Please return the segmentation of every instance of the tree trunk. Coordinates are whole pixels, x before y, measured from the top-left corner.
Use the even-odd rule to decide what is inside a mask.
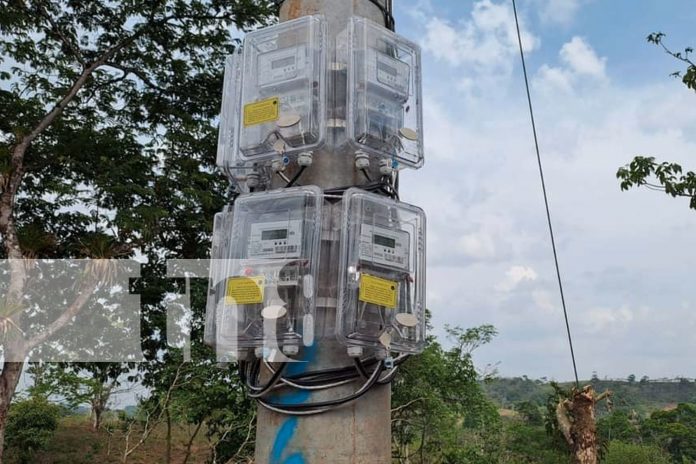
[[[97,432],[101,429],[101,421],[103,412],[103,408],[99,405],[93,405],[92,410],[92,431]]]
[[[167,464],[171,464],[172,440],[172,424],[170,412],[167,405],[166,412],[166,423],[167,427],[166,436],[166,441],[165,462]]]
[[[24,362],[5,362],[0,377],[0,464],[2,464],[5,441],[5,434],[6,422],[11,403],[24,366]]]
[[[598,450],[595,411],[596,403],[610,396],[612,392],[608,391],[598,396],[591,386],[587,386],[581,391],[573,390],[572,397],[559,403],[556,409],[556,414],[559,427],[572,451],[574,464],[598,464]]]
[[[575,464],[597,464],[598,460],[597,455],[598,451],[596,431],[595,410],[595,400],[593,391],[584,391],[575,395],[572,402],[573,407],[571,412],[574,419],[573,424],[572,434],[574,441],[574,448]]]

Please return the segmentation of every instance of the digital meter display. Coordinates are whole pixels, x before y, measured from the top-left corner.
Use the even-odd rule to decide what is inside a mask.
[[[370,55],[368,58],[368,82],[376,86],[375,90],[397,95],[401,99],[407,99],[409,94],[409,83],[411,71],[409,64],[374,49],[369,50]]]
[[[261,239],[265,241],[268,240],[275,240],[286,239],[288,235],[288,229],[278,229],[276,230],[269,230],[263,231],[261,235]]]
[[[362,224],[361,229],[359,252],[361,260],[377,265],[405,270],[409,268],[410,240],[408,232],[397,229],[391,229],[369,224]]]
[[[305,44],[296,46],[279,49],[258,55],[258,65],[257,75],[258,85],[262,87],[271,85],[290,84],[294,82],[297,84],[303,79],[309,79],[308,73],[310,69],[307,63],[307,50]]]
[[[398,72],[395,68],[388,65],[382,61],[378,61],[377,66],[379,71],[386,72],[393,76],[396,76]]]
[[[302,220],[291,220],[289,221],[283,221],[263,223],[256,223],[251,225],[248,247],[248,258],[281,259],[296,258],[300,256],[302,239]]]
[[[274,61],[272,64],[272,69],[276,69],[281,68],[288,66],[294,65],[295,63],[295,57],[290,57],[283,59]]]
[[[373,243],[375,244],[384,246],[390,248],[396,248],[396,240],[391,238],[386,237],[379,235],[374,235],[373,238]]]

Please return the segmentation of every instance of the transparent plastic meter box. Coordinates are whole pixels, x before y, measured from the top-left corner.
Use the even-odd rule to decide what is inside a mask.
[[[242,73],[238,109],[234,114],[238,119],[238,158],[236,162],[257,162],[284,155],[290,156],[317,148],[325,141],[325,126],[327,46],[326,23],[322,15],[304,17],[248,33],[243,42]]]
[[[339,338],[349,347],[368,347],[404,353],[420,353],[424,347],[425,337],[425,214],[420,208],[361,190],[354,187],[345,193],[343,202],[338,314],[337,321]]]
[[[352,50],[347,58],[349,71],[348,88],[348,119],[347,123],[348,137],[357,148],[378,157],[391,159],[394,165],[402,165],[413,168],[420,168],[424,162],[422,102],[421,52],[418,45],[364,18],[352,17],[348,29],[349,43]]]
[[[216,165],[232,179],[238,176],[246,174],[245,165],[236,154],[238,149],[239,135],[238,115],[240,110],[240,101],[241,85],[243,73],[241,52],[238,50],[226,58],[223,89],[223,94],[219,130],[217,156]]]
[[[297,354],[301,346],[309,346],[313,343],[317,272],[319,260],[323,194],[318,187],[301,187],[281,191],[254,193],[238,197],[232,211],[217,215],[215,219],[212,256],[211,281],[208,299],[206,330],[206,342],[216,347],[219,355],[222,351],[232,355],[247,349],[257,349],[257,356],[266,355],[278,347],[287,357]]]

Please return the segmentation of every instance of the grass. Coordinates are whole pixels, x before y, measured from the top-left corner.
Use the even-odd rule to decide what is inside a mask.
[[[121,464],[125,443],[124,432],[117,431],[111,436],[103,429],[98,432],[92,432],[88,417],[73,416],[62,419],[60,425],[47,450],[35,455],[32,460],[32,464]],[[166,446],[166,428],[162,426],[155,430],[148,440],[128,458],[127,464],[165,464]],[[185,446],[189,436],[188,429],[184,426],[174,424],[172,428],[172,455],[171,464],[181,464],[185,456]],[[188,461],[189,464],[205,464],[209,454],[208,445],[202,430],[192,445],[192,453]],[[7,464],[17,464],[16,458],[9,450]],[[140,439],[135,432],[131,437],[131,446]]]

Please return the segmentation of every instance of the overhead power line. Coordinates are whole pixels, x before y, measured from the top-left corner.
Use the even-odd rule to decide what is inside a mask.
[[[544,173],[540,151],[536,124],[535,120],[528,75],[517,10],[516,1],[512,0],[513,10],[515,19],[518,42],[523,71],[534,141],[544,200],[549,230],[553,252],[555,266],[567,333],[576,384],[578,388],[580,387],[576,360],[564,291],[555,238]]]

